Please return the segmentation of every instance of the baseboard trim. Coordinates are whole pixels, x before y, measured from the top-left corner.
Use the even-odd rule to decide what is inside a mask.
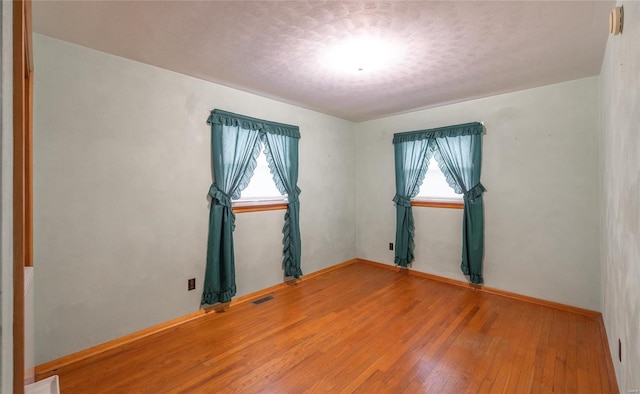
[[[206,316],[208,313],[215,312],[211,309],[202,309],[197,311],[163,323],[158,324],[153,326],[103,343],[39,365],[35,366],[35,377],[36,381],[40,380],[55,373],[56,370],[101,354],[141,339],[149,336],[175,327],[188,322]]]
[[[472,284],[468,282],[456,280],[422,272],[364,259],[356,259],[360,262],[391,270],[398,272],[403,272],[408,274],[458,286],[472,289],[509,298],[552,308],[563,311],[570,312],[590,317],[601,317],[601,313],[599,312],[564,304],[502,290],[484,286]]]
[[[50,375],[54,374],[56,370],[101,354],[144,338],[173,328],[183,324],[206,316],[212,313],[258,299],[276,291],[297,283],[306,281],[324,274],[352,264],[358,261],[358,259],[352,259],[314,272],[306,275],[300,278],[277,284],[273,286],[248,294],[235,298],[229,303],[214,305],[171,320],[106,342],[39,365],[35,367],[35,379],[39,380]]]
[[[591,317],[599,317],[602,323],[602,315],[598,312],[558,303],[483,286],[474,285],[467,282],[452,279],[364,259],[355,258],[305,275],[301,278],[281,283],[234,299],[229,303],[215,305],[171,320],[71,354],[42,364],[35,367],[35,376],[36,380],[52,375],[56,370],[118,348],[141,339],[176,327],[220,310],[232,307],[258,299],[294,284],[306,281],[355,263],[367,264],[393,271],[399,272],[453,285],[472,289],[544,306],[564,311],[571,312]]]

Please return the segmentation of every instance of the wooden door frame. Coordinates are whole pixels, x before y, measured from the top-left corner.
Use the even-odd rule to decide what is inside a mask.
[[[33,64],[31,17],[31,0],[15,0],[13,4],[13,136],[14,140],[13,177],[13,315],[13,392],[19,394],[24,392],[25,375],[24,322],[24,267],[32,265],[33,207],[32,191],[33,187],[32,160]]]

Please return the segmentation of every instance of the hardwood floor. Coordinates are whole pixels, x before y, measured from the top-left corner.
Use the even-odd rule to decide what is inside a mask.
[[[298,393],[304,392],[359,393],[546,393],[554,392],[581,393],[616,393],[617,388],[609,367],[610,360],[601,336],[600,318],[563,311],[389,270],[364,263],[356,263],[274,292],[274,300],[257,305],[246,303],[235,306],[224,312],[214,313],[100,355],[57,370],[63,393]]]

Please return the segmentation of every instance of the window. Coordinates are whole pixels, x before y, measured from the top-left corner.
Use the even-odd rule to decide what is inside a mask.
[[[482,135],[485,127],[478,122],[457,125],[409,132],[395,133],[393,137],[396,187],[396,194],[393,199],[396,204],[396,250],[394,263],[402,267],[407,267],[414,259],[414,232],[412,206],[431,206],[464,209],[463,224],[462,261],[460,267],[464,275],[469,275],[471,284],[483,284],[482,270],[484,247],[484,229],[483,194],[486,190],[480,181],[482,158]],[[445,172],[456,177],[448,179],[456,190],[465,191],[464,202],[433,203],[410,198],[421,191],[417,189],[422,183],[429,188],[435,183],[430,179],[423,183],[426,173],[424,165],[430,154],[447,158]],[[436,163],[430,159],[428,169],[437,171]],[[423,189],[422,197],[428,197]],[[443,191],[437,192],[442,199]]]
[[[269,210],[286,209],[287,205],[287,195],[283,195],[278,191],[269,168],[264,150],[263,148],[257,159],[257,165],[249,184],[241,193],[241,198],[233,201],[233,208],[235,213]]]
[[[418,195],[412,200],[412,206],[444,207],[442,208],[463,208],[463,198],[462,194],[457,194],[448,184],[445,176],[441,170],[435,158],[436,157],[432,157],[429,163],[429,167],[419,191]]]

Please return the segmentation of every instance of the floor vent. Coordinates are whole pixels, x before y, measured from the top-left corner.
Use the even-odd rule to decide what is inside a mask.
[[[257,305],[273,300],[275,297],[271,295],[270,295],[259,299],[252,302],[255,305]]]

